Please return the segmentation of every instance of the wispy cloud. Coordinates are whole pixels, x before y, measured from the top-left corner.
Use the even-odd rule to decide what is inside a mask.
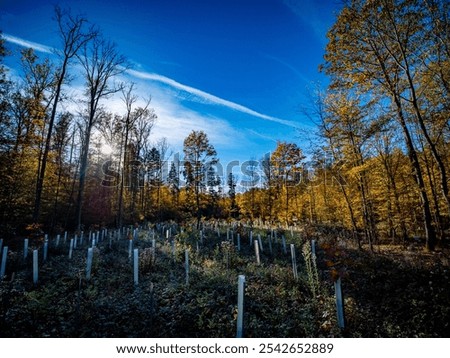
[[[283,0],[284,5],[288,7],[294,14],[300,18],[302,22],[309,25],[312,29],[317,38],[325,45],[327,41],[326,36],[328,29],[328,25],[324,19],[324,4],[322,1],[310,0],[304,0],[300,1],[294,0]]]
[[[174,149],[181,150],[184,138],[186,138],[192,130],[203,130],[208,136],[210,140],[216,147],[216,149],[223,148],[232,148],[239,147],[245,139],[241,133],[234,128],[225,120],[205,115],[183,107],[176,103],[171,103],[170,100],[165,99],[164,104],[159,101],[152,102],[158,117],[157,121],[154,128],[154,134],[158,137],[167,137]]]
[[[269,59],[273,60],[277,62],[291,70],[295,75],[303,81],[308,84],[312,81],[308,79],[308,78],[295,67],[287,62],[278,57],[267,54],[264,54],[265,57]]]
[[[180,83],[172,79],[155,73],[151,73],[133,70],[129,70],[128,73],[133,76],[141,79],[145,79],[162,83],[174,88],[188,93],[200,99],[203,103],[208,102],[212,104],[223,106],[249,115],[255,117],[296,128],[298,125],[293,121],[282,119],[257,112],[249,108],[231,101],[226,100],[206,92]]]
[[[242,133],[235,128],[226,120],[202,113],[196,111],[185,107],[173,96],[165,90],[143,80],[137,82],[136,92],[138,99],[135,105],[137,107],[145,105],[148,92],[152,94],[152,99],[150,105],[155,111],[158,117],[152,130],[152,142],[162,138],[167,138],[172,150],[178,152],[182,151],[184,138],[187,137],[192,130],[203,130],[217,149],[224,149],[234,148],[242,146],[246,139]],[[121,114],[125,112],[124,103],[120,93],[118,93],[108,98],[107,103],[107,110],[113,113]],[[64,109],[76,113],[83,109],[79,102],[71,101],[64,103]],[[85,89],[82,85],[71,86],[71,92],[74,98],[81,98]]]
[[[173,150],[178,151],[182,150],[183,140],[192,130],[204,130],[218,151],[222,155],[224,160],[246,160],[248,155],[248,149],[256,144],[246,134],[251,133],[264,139],[272,141],[273,139],[260,133],[245,131],[241,128],[234,127],[231,121],[227,120],[227,114],[223,117],[199,112],[184,105],[180,99],[208,105],[218,106],[245,114],[252,117],[294,128],[301,126],[296,122],[267,115],[253,110],[249,108],[198,89],[178,82],[173,79],[154,73],[150,73],[140,70],[139,64],[135,62],[135,70],[129,70],[123,80],[134,78],[138,84],[139,96],[145,99],[150,93],[152,97],[151,105],[158,115],[158,119],[153,129],[153,138],[166,137],[171,145]],[[6,41],[25,47],[30,47],[40,52],[51,54],[55,51],[50,47],[23,39],[7,34],[2,34]],[[119,94],[108,99],[108,110],[120,114],[123,110],[123,103]],[[82,84],[72,83],[70,89],[75,97],[81,96],[84,90]],[[77,112],[79,109],[77,104],[73,102],[63,104],[70,110]]]
[[[277,143],[277,140],[267,135],[262,134],[252,129],[248,129],[248,132],[259,137],[264,139],[268,141],[273,141],[271,142]]]
[[[151,73],[137,70],[130,69],[127,73],[137,78],[159,82],[181,91],[188,93],[191,99],[195,96],[197,102],[208,103],[225,107],[258,118],[295,128],[299,125],[293,121],[279,118],[261,113],[239,104],[224,99],[196,88],[180,83],[172,79],[155,73]],[[2,34],[3,38],[7,41],[24,47],[30,47],[37,51],[45,53],[54,53],[54,51],[51,47],[41,44],[33,42],[8,34]]]
[[[24,47],[28,48],[32,48],[36,51],[46,53],[54,53],[54,50],[50,47],[45,45],[30,41],[14,36],[7,34],[2,34],[2,37],[8,42]]]

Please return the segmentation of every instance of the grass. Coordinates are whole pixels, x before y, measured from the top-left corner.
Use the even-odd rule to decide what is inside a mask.
[[[299,279],[293,279],[290,253],[283,254],[280,231],[272,244],[272,255],[268,249],[267,231],[255,229],[253,237],[260,233],[265,243],[261,266],[257,265],[253,245],[249,245],[248,230],[240,227],[241,251],[227,241],[224,228],[220,239],[215,230],[204,230],[204,245],[198,244],[199,234],[188,227],[182,232],[174,232],[176,253],[173,257],[171,242],[158,236],[155,258],[152,253],[152,242],[146,232],[141,233],[135,245],[140,251],[140,269],[139,286],[134,287],[132,262],[128,257],[128,239],[114,240],[110,248],[108,239],[103,240],[95,250],[91,281],[85,281],[85,270],[87,246],[77,247],[71,260],[68,259],[68,245],[57,247],[50,245],[48,261],[40,264],[38,287],[33,287],[30,257],[25,262],[19,248],[9,254],[7,275],[0,285],[0,332],[3,337],[234,337],[236,333],[237,301],[237,279],[240,274],[246,275],[244,326],[245,337],[450,337],[450,285],[447,254],[444,250],[434,255],[393,245],[378,246],[375,254],[353,248],[347,241],[337,240],[335,234],[319,228],[308,227],[308,236],[317,240],[317,263],[311,256],[309,242],[296,233],[294,239],[287,233],[287,243],[296,243]],[[338,274],[341,278],[345,298],[346,330],[337,329],[333,287],[333,281]],[[184,252],[188,248],[191,267],[189,285],[185,284]]]

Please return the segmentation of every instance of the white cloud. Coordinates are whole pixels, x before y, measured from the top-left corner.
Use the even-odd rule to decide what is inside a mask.
[[[158,119],[154,127],[154,137],[166,137],[175,150],[181,150],[184,140],[192,130],[202,130],[207,134],[210,141],[215,147],[235,147],[241,145],[243,139],[241,134],[226,121],[218,118],[210,117],[182,107],[175,103],[171,104],[166,103],[161,106],[156,100],[153,106],[158,116]]]
[[[207,134],[210,141],[218,151],[219,156],[226,155],[230,151],[236,153],[237,158],[231,159],[246,160],[248,155],[248,150],[253,144],[244,132],[234,127],[225,117],[221,118],[207,113],[201,113],[182,104],[180,93],[186,96],[182,99],[203,104],[209,113],[214,113],[212,109],[205,106],[209,105],[219,106],[240,112],[247,115],[294,128],[299,127],[295,122],[274,117],[263,114],[241,105],[221,98],[193,87],[182,84],[172,79],[155,73],[151,73],[135,70],[128,70],[125,78],[118,78],[128,82],[131,76],[136,82],[136,92],[142,100],[135,105],[143,105],[146,99],[151,94],[152,100],[150,107],[154,108],[158,117],[152,132],[152,142],[165,136],[174,151],[182,151],[183,141],[192,130],[202,130]],[[54,53],[53,48],[9,35],[2,35],[6,40],[20,46],[31,47],[38,51],[46,53]],[[124,112],[124,104],[118,93],[104,101],[107,110],[119,114]],[[65,90],[71,93],[68,97],[81,98],[84,91],[82,81],[79,79]],[[62,109],[70,110],[76,113],[81,109],[79,101],[63,102]]]
[[[54,53],[54,51],[51,47],[37,43],[20,38],[7,34],[2,34],[2,37],[8,42],[24,47],[28,48],[32,48],[36,51],[46,53]]]
[[[188,93],[196,97],[201,100],[201,103],[209,103],[222,106],[259,118],[292,127],[298,127],[295,122],[263,114],[241,105],[221,98],[203,91],[180,83],[170,78],[158,74],[132,70],[128,70],[128,73],[133,76],[139,78],[159,82]]]
[[[174,151],[178,152],[182,150],[184,140],[192,130],[202,130],[207,134],[210,141],[215,147],[235,148],[245,145],[246,138],[226,120],[209,115],[200,113],[194,110],[184,107],[171,92],[166,90],[146,81],[137,80],[135,90],[139,98],[134,107],[145,106],[146,99],[150,94],[152,99],[150,105],[155,111],[158,117],[153,128],[150,141],[155,142],[162,138],[166,138]],[[119,114],[123,114],[125,110],[124,102],[121,98],[121,94],[117,93],[102,102],[108,111]],[[70,97],[79,98],[83,97],[83,85],[77,85],[70,88],[71,93]],[[64,108],[75,113],[82,109],[79,102],[64,102]]]
[[[196,99],[196,102],[218,105],[255,117],[274,122],[287,126],[295,128],[299,126],[294,121],[286,120],[260,113],[242,105],[224,99],[196,88],[182,84],[172,79],[155,73],[150,73],[131,69],[127,71],[129,75],[137,78],[159,82],[169,86],[175,89],[180,90],[189,94]],[[2,34],[6,41],[25,47],[30,47],[40,52],[48,53],[52,53],[55,51],[50,47],[23,39],[7,34]]]

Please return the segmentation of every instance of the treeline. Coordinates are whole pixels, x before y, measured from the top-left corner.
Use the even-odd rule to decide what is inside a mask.
[[[358,241],[363,239],[371,246],[381,238],[404,241],[413,236],[424,238],[429,251],[449,235],[450,211],[449,178],[450,154],[450,2],[435,0],[353,0],[346,2],[335,23],[329,31],[324,64],[319,67],[330,77],[330,84],[326,90],[317,90],[307,113],[317,125],[320,139],[315,143],[317,148],[313,161],[311,183],[305,182],[300,207],[295,214],[312,221],[342,223]],[[282,212],[280,203],[276,213]]]
[[[194,131],[184,140],[183,154],[173,156],[165,139],[153,140],[151,132],[158,115],[151,107],[150,98],[144,101],[138,98],[134,84],[117,81],[129,66],[125,58],[117,52],[116,47],[84,19],[58,7],[55,11],[61,42],[56,63],[40,58],[30,49],[22,50],[22,78],[11,80],[4,66],[0,66],[0,218],[4,234],[41,225],[50,231],[66,228],[78,229],[95,225],[119,226],[146,220],[183,220],[208,218],[237,219],[289,225],[305,222],[324,223],[341,227],[351,240],[372,246],[383,239],[403,243],[416,236],[425,239],[427,249],[432,250],[448,236],[450,217],[449,179],[450,43],[449,3],[432,0],[355,0],[346,4],[328,34],[325,62],[320,68],[330,77],[330,86],[315,92],[305,113],[317,126],[317,135],[312,141],[312,153],[304,153],[296,143],[279,142],[270,155],[245,163],[240,173],[221,173],[216,151],[203,131]],[[75,64],[81,67],[85,85],[83,95],[73,95],[70,91]],[[108,110],[108,99],[113,95],[122,99],[123,109],[119,114]],[[76,101],[81,105],[78,111],[68,110],[69,104]],[[3,40],[0,44],[1,59],[7,55]]]
[[[119,154],[119,165],[131,160],[132,152],[148,155],[147,140],[156,115],[149,105],[149,100],[142,106],[135,106],[134,84],[120,82],[121,75],[129,68],[126,58],[117,51],[116,45],[104,37],[98,29],[81,16],[75,16],[68,10],[55,7],[55,26],[59,34],[60,44],[52,58],[40,58],[32,48],[21,50],[21,69],[20,78],[10,78],[3,63],[4,57],[8,55],[4,40],[0,41],[0,94],[1,98],[0,119],[0,179],[2,184],[0,190],[0,216],[3,234],[12,235],[16,229],[20,231],[27,225],[31,229],[37,229],[43,225],[51,232],[58,228],[64,227],[80,229],[84,222],[110,222],[110,194],[107,187],[99,185],[99,165],[102,161],[102,142],[119,141],[114,143]],[[109,97],[120,94],[124,104],[123,115],[111,114],[107,108]],[[75,95],[71,82],[81,76],[84,83],[81,95]],[[119,208],[125,196],[123,186],[119,186]],[[115,220],[121,222],[122,214]]]
[[[437,0],[354,0],[347,3],[329,32],[323,71],[330,76],[331,84],[327,92],[317,99],[318,122],[327,148],[333,155],[335,162],[331,169],[337,170],[337,181],[341,183],[343,171],[354,180],[357,191],[351,194],[344,185],[341,191],[346,200],[352,228],[358,227],[357,217],[361,217],[361,226],[370,245],[377,239],[380,227],[395,228],[405,238],[412,223],[418,223],[417,233],[426,239],[426,249],[433,250],[438,240],[444,237],[449,224],[450,202],[448,172],[449,168],[450,60],[450,2]],[[360,216],[351,215],[352,201],[355,194],[359,197]],[[381,189],[384,195],[379,195]]]
[[[195,130],[185,139],[183,154],[174,156],[175,160],[167,161],[172,154],[165,138],[155,140],[151,134],[157,115],[151,105],[151,97],[140,98],[135,84],[127,81],[126,71],[130,68],[128,61],[102,33],[84,17],[73,15],[69,10],[55,7],[55,24],[61,41],[53,56],[40,58],[32,48],[22,50],[19,76],[11,77],[3,61],[9,54],[4,39],[0,37],[0,182],[0,209],[1,235],[11,236],[44,230],[50,233],[64,229],[80,230],[95,225],[120,226],[148,220],[157,221],[209,217],[225,217],[223,181],[216,172],[217,155],[205,132]],[[110,110],[112,98],[121,100],[122,108],[118,114]],[[84,83],[81,92],[72,83],[81,77]]]

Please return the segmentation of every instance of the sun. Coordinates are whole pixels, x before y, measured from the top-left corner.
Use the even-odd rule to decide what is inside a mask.
[[[113,150],[113,149],[110,145],[106,143],[102,143],[100,150],[101,150],[102,154],[107,155],[108,155],[112,154]]]

